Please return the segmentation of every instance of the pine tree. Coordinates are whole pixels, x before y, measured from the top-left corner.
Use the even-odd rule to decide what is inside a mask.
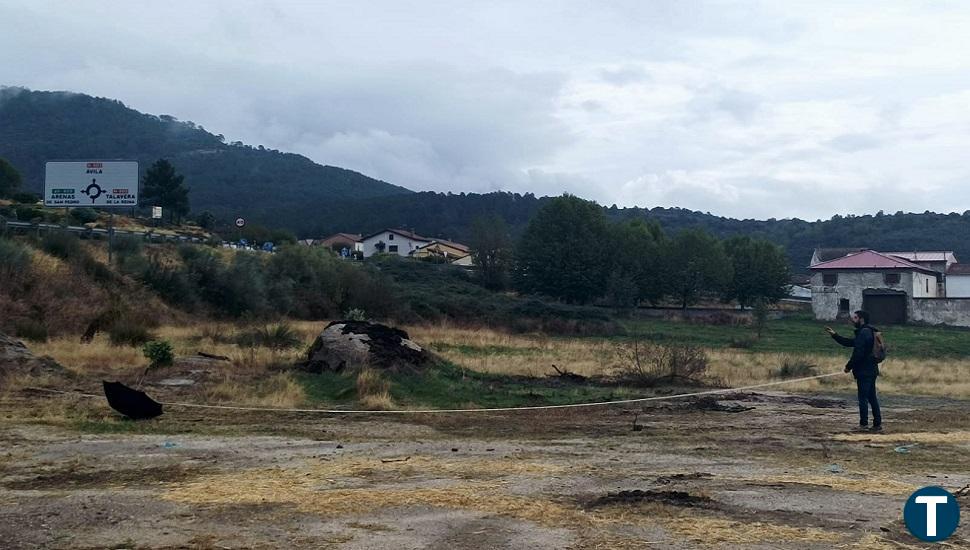
[[[174,166],[168,161],[164,159],[158,159],[147,171],[142,181],[141,198],[142,207],[160,206],[169,213],[169,223],[180,223],[183,216],[189,213],[189,189],[183,185],[184,176],[176,173]]]

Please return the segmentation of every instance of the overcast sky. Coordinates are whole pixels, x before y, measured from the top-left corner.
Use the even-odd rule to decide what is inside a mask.
[[[970,209],[970,8],[966,2],[689,2],[685,1],[577,2],[350,1],[346,2],[78,2],[0,0],[0,83],[42,90],[69,90],[118,99],[140,111],[191,120],[230,139],[301,153],[320,163],[345,167],[416,190],[488,192],[502,190],[554,195],[567,191],[608,205],[677,206],[736,217],[827,218],[834,214],[906,211],[962,211]]]

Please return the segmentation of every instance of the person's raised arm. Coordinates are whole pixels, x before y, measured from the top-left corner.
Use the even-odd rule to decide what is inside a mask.
[[[825,330],[836,342],[845,347],[854,347],[854,339],[845,337],[839,335],[830,327],[825,327]]]

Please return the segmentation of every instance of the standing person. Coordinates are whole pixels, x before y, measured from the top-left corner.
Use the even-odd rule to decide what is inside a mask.
[[[858,431],[867,431],[878,432],[882,430],[882,418],[876,390],[876,379],[879,374],[878,362],[873,353],[877,329],[869,325],[869,315],[867,311],[859,310],[850,315],[850,319],[854,327],[854,338],[843,337],[838,334],[830,327],[825,327],[826,332],[837,342],[843,346],[853,348],[853,352],[845,367],[845,372],[852,372],[857,384],[860,419]],[[870,405],[872,409],[873,423],[871,430],[868,427],[868,409]]]

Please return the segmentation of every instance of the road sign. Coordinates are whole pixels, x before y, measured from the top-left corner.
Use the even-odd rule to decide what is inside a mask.
[[[153,206],[152,209],[152,218],[155,219],[161,219],[162,217],[162,207],[158,206]]]
[[[78,161],[62,162],[46,162],[44,206],[65,207],[133,207],[138,205],[138,163],[134,161]]]
[[[246,223],[245,219],[241,217],[238,217],[235,221],[235,225],[240,228],[244,227]]]

